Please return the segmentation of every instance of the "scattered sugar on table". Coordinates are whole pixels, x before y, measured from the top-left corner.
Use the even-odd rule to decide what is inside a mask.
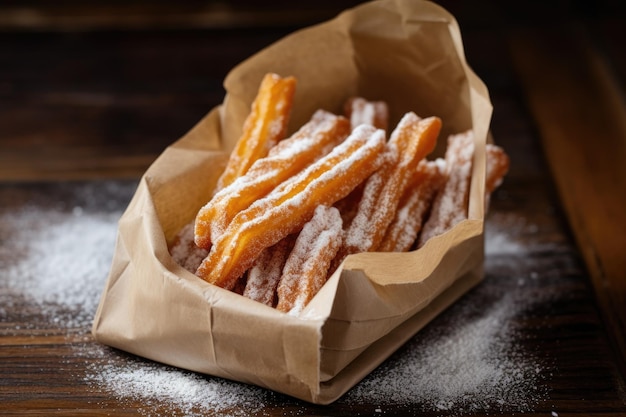
[[[0,317],[8,315],[14,299],[21,298],[38,306],[43,316],[41,323],[32,323],[33,327],[65,328],[75,356],[88,358],[94,363],[82,377],[94,391],[107,393],[123,401],[138,399],[146,406],[140,412],[146,416],[164,408],[172,415],[237,415],[263,414],[263,404],[275,404],[275,394],[265,389],[180,370],[127,355],[93,343],[88,334],[111,261],[120,211],[94,212],[77,207],[73,210],[59,211],[33,206],[20,213],[0,212],[1,231],[6,238],[0,250],[17,254],[2,257],[3,278],[0,284],[4,289]],[[546,373],[535,357],[518,346],[519,335],[512,324],[515,319],[523,316],[529,306],[517,292],[489,294],[489,285],[480,285],[419,333],[382,365],[337,402],[344,405],[375,404],[373,411],[384,414],[386,408],[406,404],[425,411],[439,411],[451,414],[487,409],[529,413],[546,392],[542,380]],[[513,264],[522,262],[526,255],[525,246],[516,242],[513,229],[504,224],[491,225],[487,222],[486,250],[488,271],[490,257],[506,259]],[[306,413],[307,404],[281,396],[280,401],[288,404],[291,415]],[[85,336],[86,342],[71,342],[70,333],[75,334],[78,327]],[[511,267],[511,283],[520,282],[516,271]]]

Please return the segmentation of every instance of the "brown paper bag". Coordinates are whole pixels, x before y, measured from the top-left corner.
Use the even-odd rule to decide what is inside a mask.
[[[240,64],[225,79],[227,94],[223,103],[165,151],[145,173],[132,200],[119,223],[119,233],[111,271],[92,327],[95,340],[147,358],[187,369],[266,387],[313,403],[331,403],[351,388],[428,322],[483,278],[484,150],[492,110],[486,88],[466,64],[458,26],[453,17],[434,3],[411,0],[380,0],[349,10],[328,22],[292,34]],[[353,95],[388,101],[391,113],[390,125],[394,125],[407,110],[424,117],[435,115],[444,120],[437,153],[442,154],[447,135],[473,128],[477,140],[468,219],[446,233],[430,240],[422,249],[408,253],[366,253],[349,256],[299,317],[290,316],[226,290],[208,284],[174,263],[168,252],[168,244],[206,201],[238,136],[264,73],[271,72],[298,77],[291,131],[305,122],[318,107],[339,113],[345,99]]]

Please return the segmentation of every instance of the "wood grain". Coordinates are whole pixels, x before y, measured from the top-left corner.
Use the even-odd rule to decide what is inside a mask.
[[[622,360],[626,356],[626,282],[623,278],[626,270],[626,179],[626,111],[622,90],[603,58],[593,47],[584,28],[580,26],[560,26],[547,29],[516,32],[512,38],[511,50],[529,105],[538,128],[551,169],[570,223],[593,280],[594,288],[602,307],[604,317]]]
[[[142,0],[130,2],[95,1],[87,3],[80,1],[51,2],[32,0],[26,4],[22,2],[3,2],[0,6],[0,28],[17,31],[47,30],[56,31],[132,30],[167,29],[217,29],[306,26],[332,18],[339,12],[363,2],[356,0],[346,0],[303,2],[296,7],[289,1],[258,2],[237,0],[231,1],[198,1],[170,2],[161,0],[151,1]]]

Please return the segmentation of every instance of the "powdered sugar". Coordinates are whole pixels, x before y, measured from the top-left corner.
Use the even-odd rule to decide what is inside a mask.
[[[295,245],[286,262],[278,288],[278,309],[293,315],[299,315],[304,307],[326,282],[328,270],[342,242],[343,236],[342,219],[338,209],[334,207],[318,206],[312,219],[304,225],[296,240]]]
[[[362,124],[366,124],[374,126],[381,129],[386,129],[388,121],[388,107],[386,102],[382,101],[369,101],[361,97],[354,97],[346,102],[345,107],[345,113],[349,116],[351,125],[353,129]]]
[[[464,301],[454,308],[454,320],[446,320],[446,327],[428,328],[403,347],[401,352],[374,372],[347,395],[346,401],[351,402],[359,401],[383,405],[406,404],[417,404],[424,410],[447,410],[459,414],[492,408],[506,410],[530,410],[542,394],[538,385],[541,369],[530,356],[525,354],[512,343],[516,335],[510,320],[520,312],[511,296],[505,296],[485,307]]]
[[[137,359],[127,357],[119,358],[113,361],[93,365],[87,374],[86,379],[92,386],[94,390],[103,390],[118,398],[122,403],[127,402],[138,401],[141,405],[137,411],[142,415],[195,416],[219,416],[241,417],[256,414],[262,410],[271,394],[261,388],[207,376]],[[104,350],[98,354],[101,358],[114,353]]]
[[[0,315],[6,314],[4,310],[11,310],[21,297],[25,298],[27,303],[33,303],[40,307],[43,314],[53,321],[55,325],[65,328],[78,328],[90,326],[111,261],[115,240],[117,220],[121,213],[87,213],[77,206],[71,213],[54,210],[44,210],[32,207],[19,212],[5,213],[0,218],[5,234],[12,237],[4,241],[1,250],[5,253],[0,259],[11,264],[0,266],[4,273],[4,285],[19,298],[7,297],[0,307]]]
[[[443,233],[448,230],[454,225],[467,217],[467,211],[471,172],[474,149],[473,132],[468,130],[467,132],[453,135],[448,138],[448,145],[445,156],[447,175],[446,181],[432,203],[431,216],[425,221],[419,240],[420,248],[429,238]]]
[[[107,274],[114,247],[117,224],[122,209],[114,207],[89,208],[81,204],[69,209],[49,208],[33,205],[26,209],[0,211],[2,290],[0,317],[6,317],[20,303],[30,303],[42,312],[41,321],[31,326],[66,329],[73,354],[90,364],[86,373],[77,376],[99,396],[111,396],[134,407],[143,415],[228,415],[232,416],[263,415],[265,406],[284,405],[283,415],[305,415],[320,411],[310,406],[257,387],[176,369],[134,357],[94,343],[87,334]],[[535,276],[528,242],[522,243],[517,236],[532,240],[534,227],[520,217],[491,216],[486,226],[487,281],[469,293],[410,341],[338,402],[340,408],[372,403],[372,413],[382,413],[404,407],[414,414],[420,411],[461,415],[478,410],[530,411],[546,394],[543,382],[547,372],[543,363],[521,343],[525,336],[516,326],[541,298],[535,293],[529,298],[523,278]],[[73,335],[77,329],[85,335],[85,340],[78,343]],[[94,187],[82,190],[90,196],[98,191]],[[497,277],[489,276],[493,268],[498,268]],[[129,198],[129,189],[117,190]]]
[[[208,250],[197,246],[194,241],[194,223],[192,222],[184,226],[177,235],[177,239],[170,249],[171,256],[176,262],[190,272],[195,273],[195,272],[202,261],[208,254]]]
[[[525,338],[516,327],[516,321],[544,299],[534,292],[531,298],[525,291],[523,273],[533,277],[532,264],[528,259],[529,253],[523,244],[514,237],[531,228],[521,217],[494,216],[492,222],[487,222],[486,235],[487,271],[492,264],[511,275],[500,277],[498,285],[481,285],[465,296],[429,326],[420,332],[393,356],[348,393],[342,402],[377,404],[383,412],[387,406],[396,410],[399,404],[423,411],[445,411],[447,415],[463,415],[481,410],[492,410],[508,412],[528,412],[547,395],[542,382],[546,375],[546,369],[532,353],[524,350],[519,343]]]
[[[248,278],[243,295],[249,298],[263,303],[269,306],[274,306],[275,302],[275,292],[281,277],[283,268],[293,246],[293,244],[296,236],[292,235],[283,239],[275,245],[265,249],[257,259],[255,263],[248,273]]]

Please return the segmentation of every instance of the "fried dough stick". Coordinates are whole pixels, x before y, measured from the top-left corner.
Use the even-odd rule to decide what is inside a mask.
[[[198,212],[195,222],[195,241],[198,246],[206,249],[210,248],[212,242],[219,238],[233,218],[241,211],[247,208],[255,201],[265,196],[273,189],[281,183],[304,169],[346,138],[350,132],[349,122],[346,118],[334,115],[320,109],[313,116],[310,121],[289,138],[281,141],[271,149],[266,157],[258,159],[243,176],[239,177],[231,184],[220,191],[203,207]]]
[[[421,232],[418,247],[422,246],[427,240],[448,230],[457,223],[467,218],[472,165],[474,150],[474,138],[472,131],[449,136],[445,155],[446,167],[446,181],[434,199],[429,218],[427,219]]]
[[[344,103],[344,115],[349,119],[353,129],[362,124],[369,124],[380,129],[387,130],[389,114],[387,103],[383,101],[370,101],[360,97],[351,97]]]
[[[276,304],[276,291],[282,275],[284,267],[294,245],[297,236],[294,234],[286,237],[273,246],[266,248],[256,260],[254,264],[248,272],[247,280],[243,294],[246,297],[265,304],[273,308]]]
[[[435,197],[430,216],[422,230],[418,245],[421,246],[431,237],[445,232],[462,220],[467,218],[473,155],[474,151],[474,138],[472,130],[467,132],[451,136],[448,141],[448,148],[446,152],[446,177],[445,184]],[[502,148],[492,144],[486,144],[485,204],[486,209],[488,206],[491,193],[500,185],[509,168],[510,162],[509,158]]]
[[[305,224],[298,236],[295,245],[286,262],[283,271],[277,290],[278,299],[277,310],[297,315],[317,293],[327,280],[330,265],[341,245],[343,232],[341,215],[336,207],[318,206],[311,220]]]
[[[344,104],[344,114],[350,121],[352,129],[361,124],[368,124],[380,129],[387,130],[388,126],[388,107],[386,102],[382,101],[370,101],[360,97],[350,97]],[[336,203],[335,207],[339,208],[345,227],[350,224],[356,213],[358,204],[363,194],[363,183],[348,196]]]
[[[169,249],[169,251],[174,261],[187,270],[194,273],[202,261],[208,254],[207,250],[196,246],[194,240],[194,225],[192,221],[183,227],[176,236]]]
[[[282,78],[275,74],[265,74],[244,126],[244,131],[230,157],[225,170],[220,177],[213,193],[214,195],[221,189],[227,186],[246,171],[256,160],[266,155],[269,149],[285,136],[290,113],[292,107],[296,84],[296,79],[292,77]],[[202,260],[207,254],[206,248],[210,247],[210,242],[202,247],[195,246],[195,228],[193,220],[181,229],[175,238],[170,248],[170,252],[177,263],[192,272],[196,270]]]
[[[399,203],[395,218],[388,228],[384,238],[377,250],[384,252],[404,252],[410,250],[417,238],[436,194],[445,179],[444,172],[445,166],[443,160],[433,161],[423,160],[419,165],[417,170]]]
[[[345,196],[380,167],[382,153],[385,146],[385,132],[366,125],[361,125],[342,143],[336,147],[328,154],[297,175],[283,183],[269,194],[235,216],[222,236],[215,241],[209,253],[195,273],[208,282],[230,290],[241,275],[252,266],[255,260],[264,249],[275,244],[286,236],[300,229],[313,215],[317,205],[331,205]]]
[[[434,149],[441,126],[441,120],[436,117],[430,117],[426,119],[420,119],[415,113],[409,112],[400,121],[392,134],[387,147],[387,159],[384,165],[367,180],[363,191],[363,195],[359,203],[356,215],[347,229],[345,240],[334,264],[340,263],[348,254],[377,250],[386,232],[387,228],[394,218],[399,201],[404,192],[410,179],[421,160]]]
[[[502,148],[492,144],[486,144],[486,181],[485,192],[489,195],[501,184],[504,177],[509,170],[510,160],[508,156]]]
[[[287,127],[291,111],[296,85],[296,80],[293,76],[283,78],[276,74],[268,73],[263,78],[249,114],[244,123],[243,132],[231,154],[226,167],[219,179],[215,191],[216,192],[229,185],[246,172],[256,160],[265,156],[272,147],[286,136]]]

